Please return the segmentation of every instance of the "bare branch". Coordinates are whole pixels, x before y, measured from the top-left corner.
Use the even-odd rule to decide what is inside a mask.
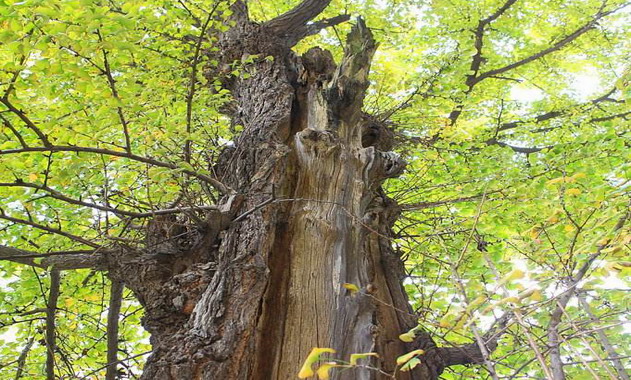
[[[575,286],[582,280],[594,261],[600,256],[603,250],[609,246],[606,243],[598,246],[595,253],[591,254],[579,269],[576,274],[571,277],[569,284],[565,292],[558,296],[556,307],[552,313],[547,327],[548,339],[548,345],[550,348],[550,363],[555,379],[561,380],[565,379],[565,375],[563,371],[563,363],[561,358],[560,343],[560,338],[558,328],[567,305],[570,300],[575,293]],[[623,227],[630,216],[630,212],[627,204],[627,209],[614,227],[613,232],[620,230]]]
[[[413,211],[425,209],[429,208],[433,208],[445,205],[466,202],[474,201],[484,196],[484,194],[479,194],[471,196],[458,198],[439,201],[427,202],[421,202],[410,204],[401,204],[400,206],[403,211]],[[499,192],[499,190],[486,192],[486,194],[490,194]]]
[[[486,145],[497,145],[503,147],[507,147],[511,149],[517,153],[530,154],[542,151],[543,150],[552,148],[554,146],[538,147],[521,147],[515,146],[499,141],[496,138],[492,138],[486,141]]]
[[[627,6],[629,4],[625,4],[621,6],[605,12],[602,8],[593,16],[593,18],[570,34],[561,39],[551,46],[536,53],[530,56],[508,65],[492,70],[483,73],[474,80],[473,84],[477,83],[489,77],[496,76],[541,58],[556,51],[560,50],[573,41],[585,33],[593,29],[599,20]],[[602,3],[604,8],[606,2]]]
[[[507,11],[517,0],[507,0],[499,9],[487,18],[479,20],[477,27],[473,32],[475,37],[474,45],[476,52],[472,58],[469,70],[470,72],[466,79],[467,90],[466,90],[465,95],[471,92],[471,91],[477,82],[476,79],[481,66],[484,61],[482,50],[484,42],[484,35],[487,27],[494,21]],[[456,122],[462,111],[463,105],[460,104],[450,113],[449,118],[452,125]]]
[[[172,169],[180,169],[184,173],[196,178],[200,179],[212,185],[223,194],[232,194],[234,191],[219,181],[207,175],[188,169],[183,169],[176,164],[159,161],[155,159],[138,155],[131,153],[101,148],[74,146],[51,146],[42,147],[34,147],[5,150],[0,150],[0,155],[14,154],[34,152],[79,152],[92,153],[120,157],[127,158],[136,161],[141,162],[155,166]]]
[[[22,376],[22,375],[28,354],[34,342],[34,337],[31,336],[27,342],[27,343],[17,359],[17,368],[16,373],[15,380],[19,380]]]
[[[46,336],[45,343],[46,341],[46,380],[55,380],[55,374],[54,370],[55,364],[56,338],[55,315],[57,308],[57,302],[60,291],[60,271],[54,268],[50,271],[50,286],[49,295],[47,303],[46,320],[46,328],[45,332]]]
[[[311,20],[319,15],[329,4],[331,0],[303,0],[301,3],[291,10],[265,23],[264,25],[271,30],[280,35],[292,34],[296,30],[304,26]]]
[[[587,102],[572,106],[572,107],[559,110],[550,111],[530,118],[527,120],[518,120],[501,124],[497,131],[513,129],[519,126],[530,122],[534,123],[538,123],[550,120],[557,117],[562,116],[568,113],[573,109],[578,108],[587,107],[591,105],[597,105],[604,102],[617,102],[619,100],[609,97],[616,92],[617,88],[614,87],[602,95]],[[621,114],[598,118],[591,119],[590,121],[604,121],[619,117],[624,117],[631,112],[626,112]]]
[[[107,321],[107,330],[106,334],[107,338],[107,361],[106,380],[117,380],[117,365],[118,361],[117,357],[118,351],[118,336],[119,318],[122,301],[124,286],[122,282],[113,279],[111,286],[109,306]]]
[[[2,245],[0,245],[0,260],[5,260],[12,261],[18,263],[32,266],[42,268],[45,266],[36,263],[33,259],[33,252],[31,252],[11,247]]]

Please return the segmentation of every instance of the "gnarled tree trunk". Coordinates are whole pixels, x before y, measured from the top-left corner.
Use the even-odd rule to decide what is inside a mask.
[[[299,39],[343,18],[306,24],[323,10],[328,1],[306,0],[294,10],[261,26],[249,21],[243,4],[235,6],[236,25],[222,36],[220,43],[224,63],[255,56],[243,68],[250,76],[225,83],[235,98],[234,122],[244,127],[233,149],[225,151],[215,169],[220,180],[236,191],[223,198],[219,210],[209,215],[206,226],[181,226],[176,219],[155,219],[148,232],[148,253],[138,257],[118,256],[112,274],[126,282],[147,309],[144,324],[150,333],[154,352],[145,366],[144,379],[294,379],[312,347],[329,347],[338,351],[333,357],[346,361],[352,353],[377,352],[379,358],[362,359],[364,365],[380,369],[356,368],[333,374],[339,378],[368,379],[386,378],[395,372],[396,357],[414,349],[423,348],[422,364],[412,372],[397,372],[397,378],[435,379],[446,365],[479,361],[473,348],[451,349],[437,348],[427,334],[421,333],[413,343],[404,343],[397,338],[419,322],[411,313],[402,285],[403,265],[390,247],[391,226],[398,214],[397,205],[385,196],[380,186],[385,179],[400,174],[405,164],[391,150],[388,131],[361,111],[371,58],[376,48],[372,35],[360,19],[348,37],[343,60],[336,66],[329,52],[315,48],[298,58],[290,49]],[[197,236],[192,244],[177,243],[183,229],[189,229],[187,236]],[[361,288],[353,294],[342,286],[347,282]]]

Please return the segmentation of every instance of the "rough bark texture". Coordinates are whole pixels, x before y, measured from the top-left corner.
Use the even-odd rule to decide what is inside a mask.
[[[371,59],[376,47],[370,32],[360,19],[349,36],[344,57],[338,67],[328,52],[315,47],[299,58],[289,50],[296,39],[277,22],[260,25],[248,22],[244,8],[235,10],[237,25],[220,38],[224,63],[255,55],[259,57],[244,67],[251,77],[226,81],[235,99],[234,123],[244,127],[233,149],[226,150],[215,168],[220,180],[238,193],[223,198],[219,211],[210,212],[205,226],[193,226],[171,217],[155,218],[148,231],[147,254],[117,256],[113,275],[124,280],[146,308],[144,325],[150,333],[154,351],[145,368],[143,379],[293,379],[313,346],[336,348],[335,357],[346,361],[352,353],[377,352],[380,357],[363,362],[382,371],[357,368],[334,374],[337,378],[377,379],[395,371],[395,357],[419,347],[427,350],[422,363],[414,372],[397,373],[397,379],[435,379],[456,355],[461,362],[473,361],[464,349],[457,352],[436,348],[428,334],[420,334],[414,343],[405,344],[396,337],[417,324],[402,288],[403,265],[390,246],[391,227],[398,214],[397,205],[380,190],[383,180],[400,174],[405,164],[391,150],[390,134],[361,111]],[[316,14],[301,17],[302,26],[324,8],[316,1],[306,1],[306,9]],[[355,295],[343,288],[345,282],[362,288]],[[246,212],[248,217],[234,219]]]

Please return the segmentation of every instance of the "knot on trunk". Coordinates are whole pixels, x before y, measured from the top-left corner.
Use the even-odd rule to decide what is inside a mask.
[[[316,81],[321,82],[329,81],[336,68],[336,64],[330,51],[321,49],[320,47],[315,47],[310,49],[301,56],[301,62],[304,69],[303,73],[301,75],[303,81],[309,83]]]
[[[318,130],[307,128],[296,134],[296,147],[298,155],[302,162],[307,163],[312,162],[317,159],[325,158],[338,151],[340,146],[338,138],[333,132],[325,130]]]
[[[360,151],[360,158],[364,165],[364,180],[374,186],[379,186],[384,179],[396,177],[404,172],[406,163],[397,153],[391,152],[383,152],[379,151],[372,146],[364,148]]]

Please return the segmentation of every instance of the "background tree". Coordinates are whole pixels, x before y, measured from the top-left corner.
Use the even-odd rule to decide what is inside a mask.
[[[1,378],[136,378],[187,378],[294,378],[313,347],[337,349],[321,356],[338,378],[465,378],[628,379],[629,339],[628,311],[629,193],[629,15],[626,1],[330,1],[319,0],[238,2],[194,1],[5,1],[0,1],[0,287],[2,291],[0,367]],[[377,353],[352,360],[350,354]]]

